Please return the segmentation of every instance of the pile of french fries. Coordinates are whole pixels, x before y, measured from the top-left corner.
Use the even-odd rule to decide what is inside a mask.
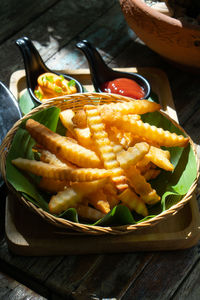
[[[114,206],[121,204],[144,217],[148,215],[148,206],[160,202],[160,197],[148,181],[157,177],[162,169],[172,172],[174,167],[170,160],[170,152],[161,148],[162,146],[171,147],[177,146],[184,147],[190,142],[188,138],[156,127],[142,121],[141,114],[157,111],[161,108],[159,104],[145,100],[134,100],[130,102],[122,102],[99,105],[85,105],[82,110],[75,111],[67,109],[60,112],[60,119],[66,130],[66,136],[62,136],[50,130],[43,125],[31,119],[26,120],[26,128],[35,141],[34,151],[38,151],[40,155],[40,161],[17,158],[11,162],[18,168],[42,177],[38,185],[42,190],[50,192],[49,211],[53,214],[58,215],[70,208],[76,208],[79,216],[85,219],[95,221],[106,215]]]

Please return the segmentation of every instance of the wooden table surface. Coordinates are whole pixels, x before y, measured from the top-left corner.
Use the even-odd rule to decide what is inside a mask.
[[[118,0],[81,0],[77,1],[61,0],[42,0],[28,1],[2,0],[0,14],[0,79],[5,85],[9,86],[10,77],[12,73],[24,67],[21,55],[15,43],[16,38],[27,36],[33,40],[42,57],[48,66],[53,69],[76,69],[88,67],[86,60],[80,52],[73,47],[80,39],[87,39],[96,46],[107,63],[112,67],[154,67],[162,69],[168,76],[179,121],[182,126],[198,146],[200,139],[200,73],[195,74],[177,68],[146,47],[128,27],[121,12]],[[141,252],[109,254],[76,255],[60,256],[26,257],[15,255],[9,251],[4,237],[0,244],[0,299],[140,299],[200,299],[200,260],[199,243],[189,249],[174,251],[150,252]],[[199,200],[199,185],[197,191],[197,200]],[[1,221],[4,214],[1,210]]]

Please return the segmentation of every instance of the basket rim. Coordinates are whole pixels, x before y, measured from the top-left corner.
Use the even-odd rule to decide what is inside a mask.
[[[95,97],[101,100],[105,98],[108,102],[117,101],[122,102],[133,101],[133,99],[127,97],[109,93],[98,93],[94,92],[92,93],[89,92],[85,93],[79,93],[67,96],[62,96],[50,99],[37,107],[17,121],[9,131],[0,145],[0,169],[3,177],[10,191],[12,191],[23,204],[34,212],[40,215],[44,219],[50,223],[65,230],[66,234],[79,234],[89,235],[87,234],[96,235],[108,234],[117,235],[128,234],[137,230],[145,228],[150,225],[152,226],[176,213],[190,200],[196,187],[199,176],[199,164],[200,164],[194,142],[192,140],[182,127],[167,114],[160,109],[160,113],[166,117],[188,137],[189,137],[189,142],[194,152],[197,166],[197,176],[190,188],[180,201],[156,216],[145,221],[130,225],[112,226],[86,225],[88,224],[78,223],[57,217],[45,211],[41,208],[39,208],[21,195],[21,193],[16,191],[6,179],[6,157],[14,135],[22,121],[30,117],[35,113],[48,107],[55,106],[61,107],[57,102],[66,103],[73,103],[77,102],[77,98],[80,100],[87,98],[91,100]]]

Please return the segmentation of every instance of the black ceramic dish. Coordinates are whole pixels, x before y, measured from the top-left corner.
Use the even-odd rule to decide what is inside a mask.
[[[22,116],[22,115],[19,108],[17,100],[15,98],[8,88],[1,82],[0,83],[0,129],[1,127],[0,134],[0,144],[7,133],[17,120],[19,120]]]
[[[34,90],[37,84],[37,78],[42,74],[46,72],[49,72],[54,73],[58,75],[63,75],[65,79],[69,80],[74,80],[76,85],[77,90],[78,94],[83,92],[83,88],[81,84],[74,78],[68,75],[62,73],[62,74],[51,70],[45,65],[40,55],[30,39],[27,37],[23,37],[16,40],[16,43],[20,49],[23,57],[26,74],[27,84],[27,88],[30,95],[33,100],[40,104],[41,104],[41,102],[34,94]]]
[[[22,117],[22,115],[18,106],[18,102],[6,86],[1,82],[0,83],[0,144],[1,144],[4,138],[8,131],[9,131],[16,121]],[[3,180],[0,173],[0,199],[1,197],[0,206],[0,211],[2,212],[4,208],[5,203],[5,199],[7,194],[7,190],[6,185],[3,181]],[[3,216],[1,216],[0,227],[0,236],[1,238],[2,228],[4,226],[3,221]]]
[[[92,82],[96,92],[102,92],[101,88],[103,84],[107,81],[109,81],[113,80],[117,78],[128,78],[133,80],[139,84],[143,89],[145,94],[143,98],[143,99],[147,99],[149,97],[151,89],[150,86],[149,82],[142,76],[138,74],[134,73],[122,72],[116,71],[107,66],[97,50],[86,40],[82,40],[76,44],[76,47],[82,51],[85,55],[88,61],[89,66],[91,75]]]

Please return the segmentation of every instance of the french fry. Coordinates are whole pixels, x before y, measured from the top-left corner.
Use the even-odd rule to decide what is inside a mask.
[[[91,194],[88,196],[89,200],[89,203],[97,209],[103,213],[106,214],[110,211],[110,205],[107,199],[107,195],[104,193],[103,189],[101,189],[96,192]]]
[[[136,193],[140,195],[140,196],[144,202],[150,205],[154,204],[160,201],[160,197],[147,181],[145,180],[144,176],[142,176],[138,169],[134,166],[133,166],[125,171],[130,184],[134,189]]]
[[[154,179],[159,175],[161,171],[159,169],[155,169],[151,168],[147,170],[141,175],[143,175],[146,181],[148,181]]]
[[[118,204],[119,201],[117,193],[118,192],[116,187],[114,183],[110,180],[110,182],[106,183],[103,188],[103,190],[107,196],[108,201],[110,205],[110,207],[111,209]]]
[[[28,119],[26,123],[26,128],[37,143],[41,144],[45,148],[56,155],[77,165],[81,167],[86,167],[97,168],[102,166],[101,162],[98,156],[94,152],[79,145],[71,142],[64,137],[58,134],[53,132],[49,129],[43,125],[32,119]]]
[[[150,162],[145,165],[140,165],[140,163],[141,161],[142,163],[142,159],[139,163],[136,164],[137,169],[141,172],[139,173],[144,176],[144,174],[146,174],[150,169],[154,169],[157,167]]]
[[[141,136],[138,136],[132,133],[130,137],[129,147],[131,147],[135,145],[137,143],[141,142],[145,142],[149,144],[149,145],[153,145],[157,147],[160,147],[156,141],[152,141],[150,138],[150,136],[148,139]]]
[[[88,105],[85,108],[87,119],[88,124],[97,148],[98,149],[105,168],[109,170],[112,170],[112,175],[111,177],[116,186],[120,191],[125,189],[126,188],[127,188],[126,178],[123,173],[123,169],[120,167],[119,163],[116,158],[116,156],[111,146],[110,141],[108,137],[108,135],[105,129],[105,126],[98,111],[97,107]]]
[[[82,194],[81,194],[77,192],[72,188],[71,187],[57,193],[56,195],[52,196],[48,205],[49,207],[49,211],[53,214],[59,214],[71,207],[75,207],[77,204],[81,202],[82,198]]]
[[[102,187],[107,181],[107,179],[103,179],[101,180],[94,181],[90,182],[86,182],[78,183],[71,184],[71,187],[59,192],[55,195],[51,197],[49,204],[49,208],[50,212],[55,214],[59,214],[64,211],[71,207],[76,207],[78,203],[81,203],[84,197],[94,192]]]
[[[106,185],[109,180],[110,179],[106,177],[101,179],[88,182],[73,182],[71,183],[71,187],[79,193],[85,195],[89,195],[89,194],[94,192],[102,188]]]
[[[75,166],[69,162],[65,161],[66,162],[61,161],[56,155],[47,150],[41,149],[43,150],[40,150],[41,155],[40,157],[40,161],[42,161],[46,163],[52,164],[56,166],[65,167],[67,166],[71,168],[76,168],[76,166]]]
[[[135,100],[133,101],[120,103],[116,103],[106,104],[99,106],[98,107],[99,112],[101,113],[102,119],[107,121],[111,119],[115,116],[116,113],[120,113],[121,115],[128,114],[144,114],[148,112],[151,112],[156,111],[160,109],[160,105],[154,102],[151,102],[147,100]]]
[[[142,160],[138,161],[136,165],[138,169],[142,172],[146,171],[148,169],[152,166],[152,163],[151,163],[149,158],[145,155]]]
[[[109,141],[110,139],[110,144],[115,154],[116,154],[122,151],[123,149],[123,147],[119,142],[114,132],[111,128],[107,127],[106,126],[106,131],[108,135]]]
[[[58,180],[53,178],[49,178],[43,177],[42,178],[38,184],[38,187],[43,190],[52,193],[56,193],[63,190],[68,187],[70,186],[70,182],[65,180]]]
[[[177,135],[176,133],[172,133],[168,131],[163,130],[162,128],[158,128],[147,123],[143,123],[140,119],[139,121],[131,120],[126,116],[121,116],[120,114],[116,114],[114,118],[110,121],[112,125],[113,125],[125,131],[129,131],[135,133],[139,136],[143,137],[147,139],[150,137],[153,142],[157,143],[161,146],[172,147],[178,146],[181,147],[185,147],[188,143],[190,138],[186,138],[182,135]]]
[[[122,132],[121,138],[119,140],[120,144],[124,147],[123,148],[127,150],[128,148],[129,146],[130,148],[130,144],[132,140],[131,133],[127,132]]]
[[[73,110],[69,109],[67,109],[62,111],[61,111],[59,115],[61,122],[66,129],[69,130],[73,137],[74,135],[75,137],[74,132],[74,124],[72,120],[72,118],[73,118],[75,114]]]
[[[143,200],[139,197],[137,195],[134,191],[129,188],[125,190],[119,195],[119,200],[132,211],[134,210],[135,211],[139,214],[145,217],[146,216],[148,215],[148,211],[146,206]]]
[[[120,165],[123,169],[128,169],[131,165],[135,165],[136,163],[142,159],[149,150],[149,145],[146,143],[143,142],[135,144],[135,146],[130,148],[129,147],[127,151],[124,150],[117,154],[117,160],[119,161]]]
[[[96,151],[96,148],[93,142],[91,135],[90,129],[87,127],[85,128],[76,128],[75,127],[74,132],[76,136],[76,138],[79,144],[84,147],[93,151]]]
[[[82,204],[78,204],[76,207],[77,212],[80,217],[84,219],[90,220],[95,222],[96,221],[104,217],[106,215],[100,211],[96,209]]]
[[[152,146],[151,146],[149,151],[146,155],[147,159],[152,162],[160,168],[164,169],[167,171],[172,171],[174,170],[174,166],[173,165],[170,161],[170,152],[166,150],[163,150],[159,148]]]
[[[34,174],[40,176],[62,180],[77,181],[90,181],[110,176],[111,172],[109,170],[101,169],[89,168],[85,168],[73,169],[67,166],[63,167],[53,165],[40,161],[30,160],[22,158],[17,158],[11,161],[17,167],[22,170],[33,173]]]
[[[128,132],[125,132],[120,130],[115,127],[106,126],[106,130],[108,134],[110,141],[115,142],[116,145],[121,145],[121,150],[124,149],[126,149],[127,150],[130,145],[130,143],[132,140],[132,134]]]

